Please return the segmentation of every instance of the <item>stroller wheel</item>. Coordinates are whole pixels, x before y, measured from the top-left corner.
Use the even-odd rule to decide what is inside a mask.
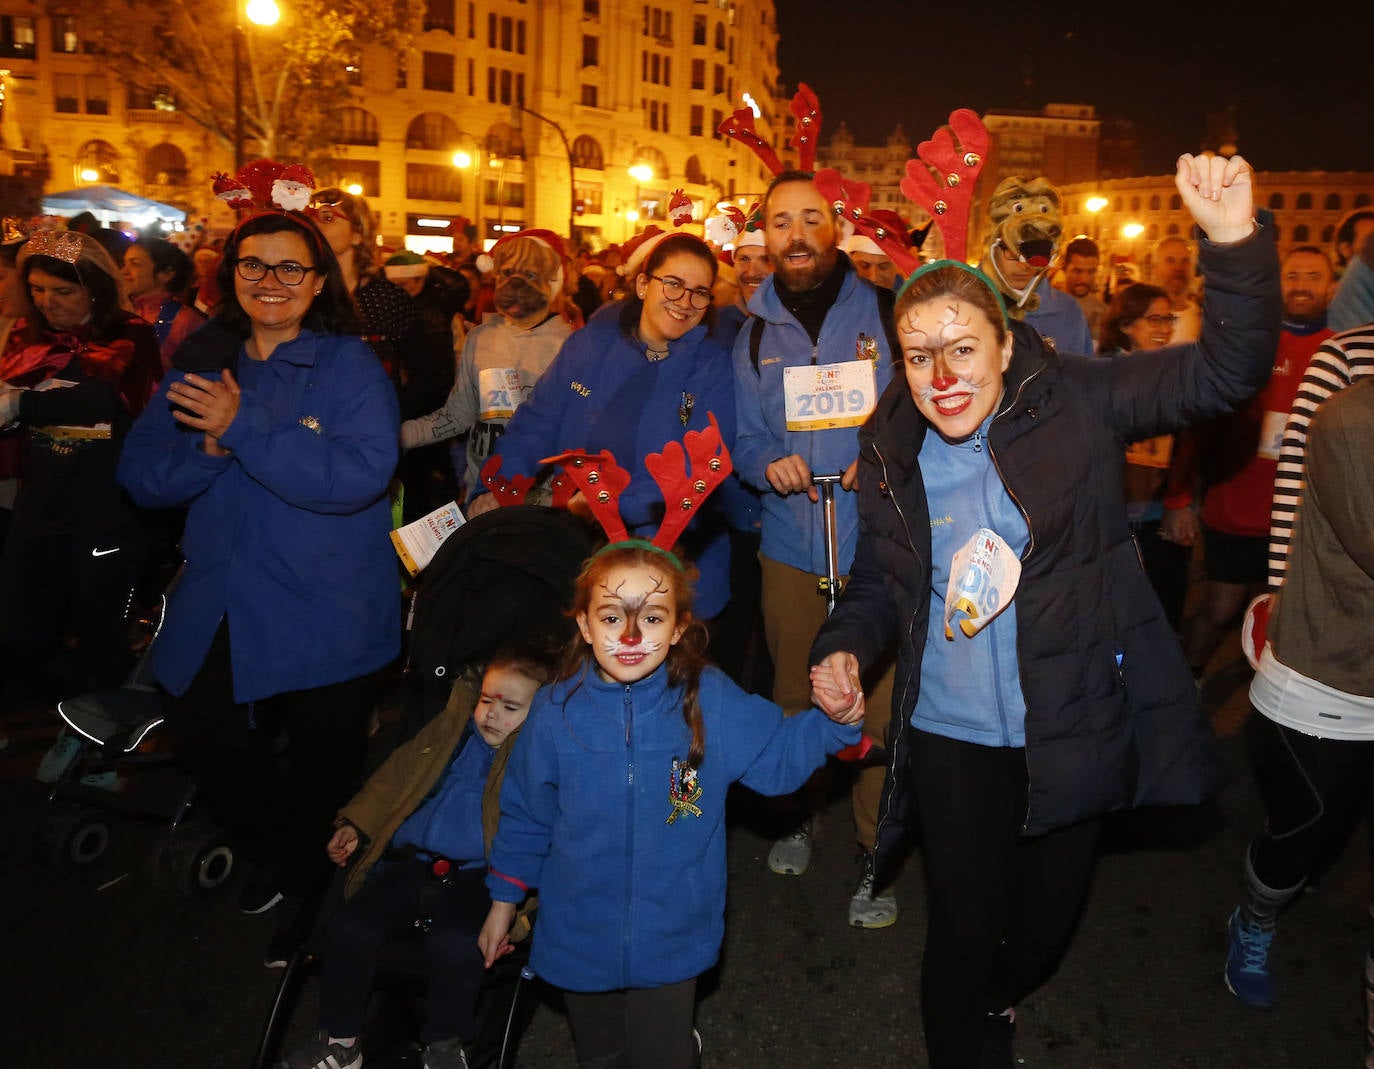
[[[70,872],[93,864],[104,855],[109,845],[110,831],[106,813],[94,807],[61,807],[50,810],[35,828],[31,842],[35,858],[61,872]]]
[[[234,852],[223,830],[206,821],[190,820],[168,837],[159,857],[160,876],[180,893],[191,898],[198,898],[213,892],[229,880],[234,866]]]

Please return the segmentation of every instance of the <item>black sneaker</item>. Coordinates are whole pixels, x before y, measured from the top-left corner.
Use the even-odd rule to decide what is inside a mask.
[[[283,898],[276,873],[266,869],[250,867],[240,892],[239,908],[242,913],[252,915],[265,913],[279,904]]]

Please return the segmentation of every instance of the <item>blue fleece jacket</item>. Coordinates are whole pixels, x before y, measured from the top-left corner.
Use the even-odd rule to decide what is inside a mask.
[[[496,751],[486,742],[469,721],[450,761],[437,784],[432,787],[424,802],[402,822],[392,837],[392,843],[398,846],[409,846],[474,867],[485,864],[485,847],[483,827],[483,796]]]
[[[920,690],[910,723],[921,730],[986,746],[1024,746],[1025,705],[1018,669],[1015,599],[975,636],[967,637],[955,626],[952,641],[944,633],[945,600],[953,556],[983,526],[999,534],[1019,558],[1030,540],[1026,522],[999,476],[985,438],[992,418],[990,414],[972,439],[949,444],[937,432],[926,433],[918,458],[929,505],[931,537],[931,595]]]
[[[644,456],[661,451],[668,440],[681,441],[688,431],[706,429],[708,413],[715,414],[725,445],[733,451],[736,423],[732,374],[728,352],[700,325],[670,345],[670,356],[652,363],[625,330],[622,314],[593,321],[570,336],[494,446],[492,455],[501,457],[500,477],[538,474],[541,459],[574,449],[609,450],[632,479],[620,498],[620,514],[632,536],[653,537],[665,510],[661,492],[644,465]],[[728,600],[729,554],[728,525],[722,505],[713,496],[688,526],[680,545],[699,570],[696,612],[707,620],[721,612]]]
[[[520,902],[526,887],[540,891],[531,965],[540,976],[561,988],[586,992],[662,986],[697,976],[716,962],[723,937],[726,881],[725,810],[729,785],[737,781],[765,795],[787,794],[801,786],[828,755],[859,740],[858,726],[837,726],[815,709],[784,719],[777,705],[743,691],[715,668],[704,669],[699,693],[705,728],[705,757],[695,779],[699,790],[676,808],[672,797],[674,759],[686,760],[691,737],[681,712],[682,691],[670,685],[662,665],[652,675],[629,686],[603,680],[592,670],[539,691],[511,756],[501,794],[501,815],[487,882],[494,901]]]
[[[398,654],[401,634],[395,553],[390,543],[390,507],[386,492],[399,452],[399,406],[394,390],[371,349],[358,338],[322,335],[303,330],[297,338],[276,348],[267,361],[253,361],[240,349],[234,366],[241,390],[238,412],[219,440],[230,456],[208,456],[202,449],[203,436],[174,421],[166,390],[185,373],[172,370],[128,434],[119,465],[118,478],[138,504],[152,508],[188,508],[182,544],[186,562],[152,655],[155,676],[172,694],[184,694],[202,664],[220,621],[228,615],[235,700],[243,702],[359,677],[386,665]]]
[[[761,553],[771,559],[819,576],[826,573],[826,550],[820,507],[801,492],[784,496],[773,491],[764,474],[769,463],[794,453],[803,457],[815,474],[838,474],[858,458],[858,427],[844,427],[810,431],[788,431],[785,423],[784,368],[874,358],[877,394],[881,394],[892,377],[894,361],[880,315],[875,289],[851,270],[847,271],[837,298],[826,315],[815,346],[805,328],[781,302],[771,276],[754,292],[749,311],[767,322],[760,340],[757,370],[750,355],[751,323],[741,327],[733,352],[739,431],[733,459],[741,480],[762,492]],[[848,572],[857,540],[858,516],[856,494],[835,492],[839,568]]]
[[[1040,298],[1039,307],[1025,316],[1026,323],[1031,326],[1060,353],[1091,354],[1095,348],[1090,328],[1082,308],[1072,296],[1052,286],[1047,279],[1042,281],[1037,288]]]

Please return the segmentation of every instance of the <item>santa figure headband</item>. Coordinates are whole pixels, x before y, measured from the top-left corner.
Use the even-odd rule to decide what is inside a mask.
[[[214,196],[238,213],[241,222],[247,215],[273,211],[314,212],[309,209],[310,198],[316,187],[316,178],[308,168],[300,164],[283,164],[270,159],[259,159],[246,164],[233,177],[221,171],[212,176]]]
[[[682,442],[668,441],[661,452],[645,456],[645,466],[660,488],[666,507],[663,521],[653,539],[631,538],[619,511],[619,497],[631,481],[630,473],[618,465],[608,449],[595,454],[577,450],[542,459],[541,464],[555,464],[563,470],[552,481],[552,504],[562,508],[579,490],[610,541],[597,554],[616,548],[636,547],[662,554],[681,571],[683,564],[672,550],[689,522],[709,495],[727,478],[734,468],[713,413],[708,413],[708,428],[686,432]],[[481,478],[502,505],[522,503],[534,480],[520,475],[507,480],[498,475],[502,458],[493,454],[482,468]]]

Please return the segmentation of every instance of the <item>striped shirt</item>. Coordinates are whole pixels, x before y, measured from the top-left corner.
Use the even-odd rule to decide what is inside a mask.
[[[1318,407],[1328,398],[1363,376],[1374,374],[1374,323],[1330,337],[1316,352],[1299,387],[1283,436],[1277,467],[1271,512],[1268,569],[1269,586],[1272,591],[1281,585],[1286,568],[1288,550],[1301,498],[1309,425]]]

